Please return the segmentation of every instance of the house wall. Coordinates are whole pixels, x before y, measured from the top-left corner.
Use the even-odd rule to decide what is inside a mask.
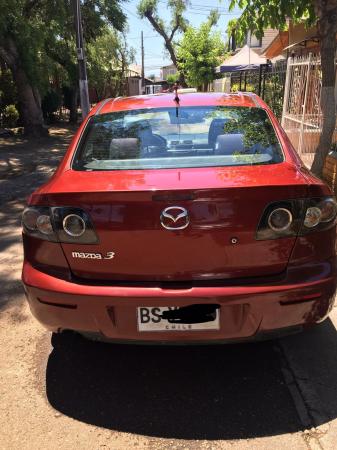
[[[141,79],[138,77],[128,77],[127,80],[127,95],[130,96],[139,95],[141,92]]]
[[[264,31],[264,35],[262,39],[262,49],[264,50],[274,39],[277,35],[278,34],[278,30],[274,29],[267,29]]]
[[[259,47],[255,47],[254,42],[254,38],[256,41],[256,38],[252,37],[251,42],[252,46],[256,52],[256,53],[261,54],[262,54],[264,50],[274,39],[278,34],[278,30],[269,28],[265,30],[264,31],[264,36],[262,37],[261,46]]]
[[[294,25],[290,20],[289,27],[289,45],[291,45],[300,42],[309,37],[317,35],[317,31],[316,27],[307,28],[302,24],[296,24]]]
[[[177,73],[177,69],[174,64],[167,66],[161,68],[162,79],[165,80],[167,80],[168,75],[175,75]]]

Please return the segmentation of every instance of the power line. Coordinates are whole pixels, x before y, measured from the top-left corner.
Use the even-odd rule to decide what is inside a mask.
[[[222,6],[212,5],[211,5],[192,4],[186,9],[192,8],[190,9],[198,9],[207,10],[218,9],[219,11],[230,12],[231,12],[230,9]],[[237,11],[240,12],[240,11],[241,10]],[[234,10],[233,12],[235,12]]]
[[[147,39],[159,37],[159,36],[157,33],[156,35],[148,36],[144,36],[144,40]],[[137,40],[135,39],[139,40],[139,36],[135,37],[128,37],[128,39]]]
[[[212,8],[204,7],[206,8],[198,7],[191,7],[187,9],[187,11],[192,10],[196,11],[209,12],[216,10],[220,13],[223,14],[240,14],[240,11],[228,11],[230,10],[214,7],[216,8]]]
[[[163,55],[161,54],[156,54],[158,53],[149,52],[147,49],[146,53],[151,56],[155,57],[162,58]]]
[[[206,11],[208,10],[195,10],[197,11],[192,10],[188,10],[187,13],[188,14],[201,15],[205,16],[209,15],[209,13],[213,10]],[[220,16],[236,16],[240,13],[227,13],[219,11]]]
[[[158,69],[163,67],[164,66],[166,65],[164,64],[160,64],[162,65],[145,65],[145,68],[148,69]]]

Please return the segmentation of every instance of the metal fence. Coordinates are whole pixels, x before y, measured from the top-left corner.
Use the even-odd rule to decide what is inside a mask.
[[[286,77],[286,72],[287,64],[285,60],[281,60],[273,64],[264,64],[260,66],[260,69],[256,70],[243,71],[232,73],[230,77],[230,91],[234,92],[238,91],[253,92],[259,95],[270,107],[278,118],[280,119],[282,115],[283,100]]]
[[[309,54],[304,56],[291,58],[288,59],[287,73],[282,120],[282,125],[297,151],[308,166],[312,163],[322,129],[322,115],[320,106],[322,82],[320,55]],[[337,139],[337,134],[335,130],[334,139],[335,143]]]

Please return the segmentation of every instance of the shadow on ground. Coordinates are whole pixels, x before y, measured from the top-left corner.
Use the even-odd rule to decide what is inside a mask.
[[[51,127],[49,137],[38,139],[25,139],[21,137],[16,137],[5,139],[0,139],[0,204],[18,198],[25,198],[34,190],[49,179],[61,160],[67,148],[75,130],[75,127],[64,127]]]
[[[279,353],[275,351],[275,343],[270,342],[255,344],[216,346],[193,346],[177,347],[114,345],[90,342],[71,333],[52,337],[53,350],[49,357],[46,375],[46,389],[49,402],[56,409],[66,415],[87,423],[119,431],[166,438],[187,439],[226,439],[249,438],[295,432],[302,428],[287,387],[284,383],[280,367]]]
[[[18,136],[0,139],[0,269],[0,313],[9,306],[22,301],[24,298],[22,285],[20,280],[22,261],[21,226],[21,216],[29,194],[50,178],[63,156],[75,130],[75,127],[67,126],[50,127],[50,136],[42,139],[28,139]]]

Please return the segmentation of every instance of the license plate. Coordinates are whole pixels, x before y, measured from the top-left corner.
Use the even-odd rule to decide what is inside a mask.
[[[207,322],[195,323],[173,323],[162,317],[163,313],[166,311],[178,310],[178,307],[137,307],[137,323],[139,332],[154,331],[190,331],[197,330],[195,331],[208,330],[220,330],[220,309],[215,310],[215,318]]]

